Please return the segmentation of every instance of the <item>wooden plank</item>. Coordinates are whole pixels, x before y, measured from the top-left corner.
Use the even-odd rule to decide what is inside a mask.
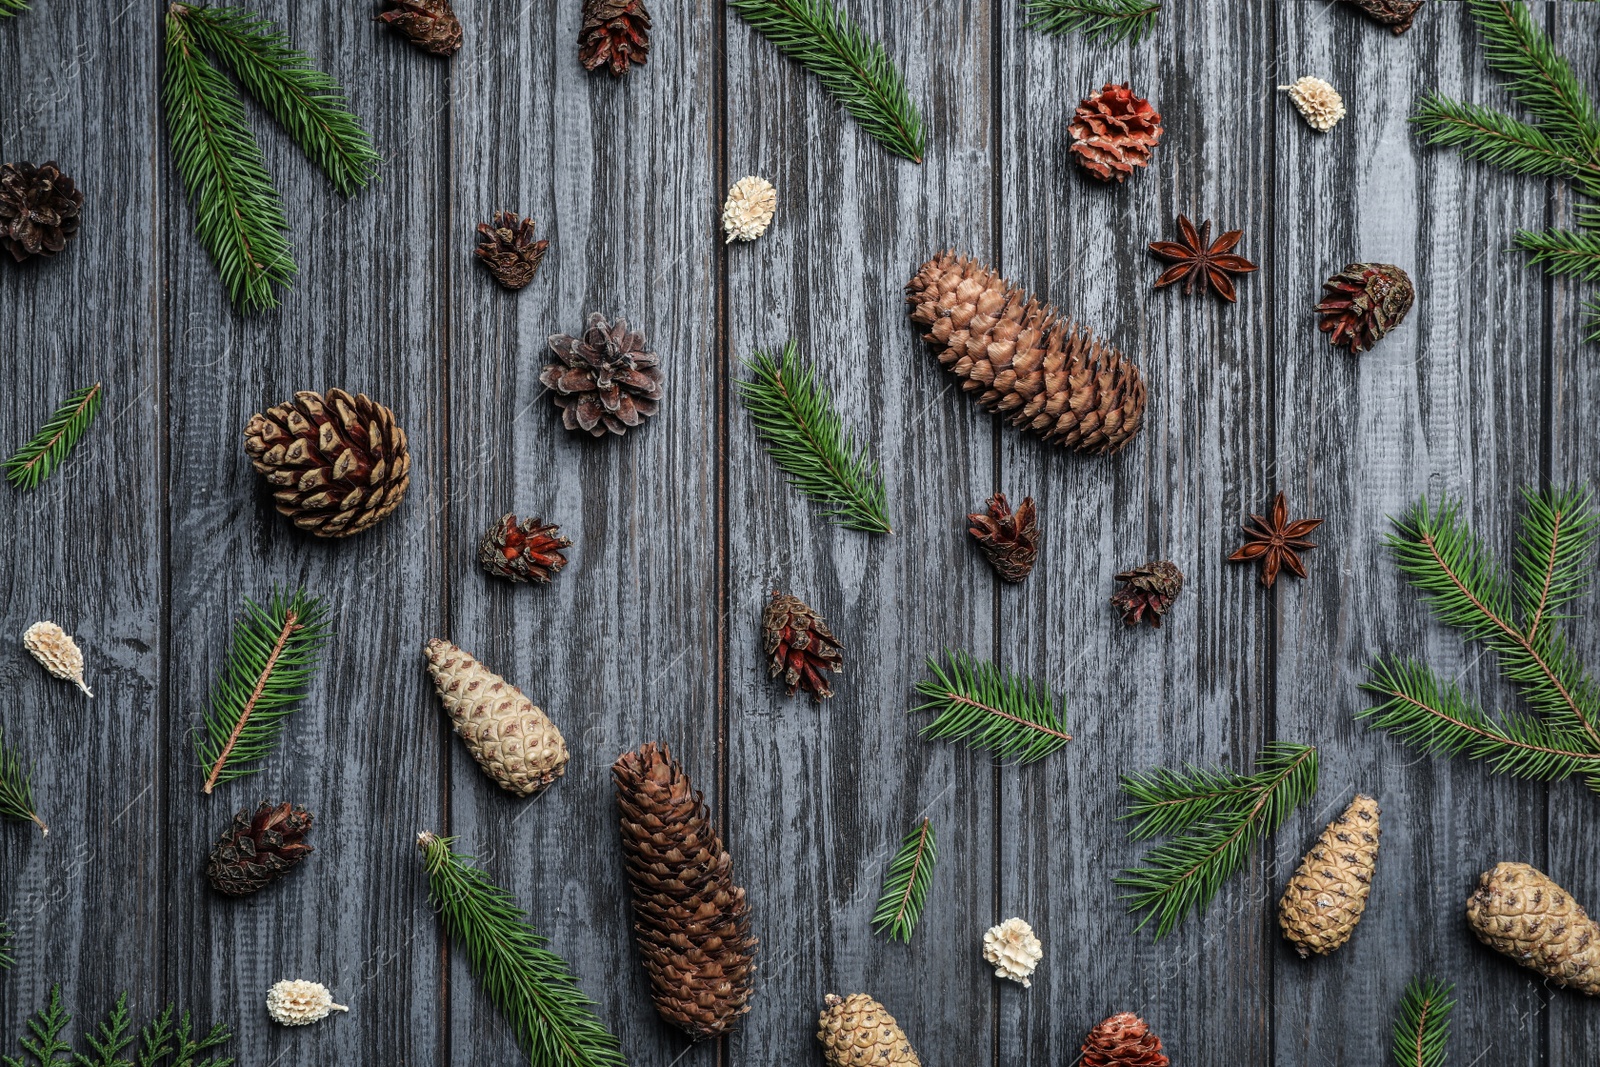
[[[529,6],[510,1],[477,5],[458,70],[452,117],[457,194],[450,205],[451,302],[449,635],[528,691],[563,731],[573,756],[564,778],[537,801],[518,801],[486,781],[458,741],[450,742],[451,828],[529,910],[534,924],[568,960],[632,1063],[672,1062],[689,1043],[657,1019],[634,946],[609,768],[619,754],[649,740],[666,741],[700,787],[715,799],[718,773],[718,408],[715,240],[716,83],[705,45],[717,30],[711,6],[682,0],[650,4],[655,23],[649,62],[618,81],[604,71],[587,75],[576,58],[581,4]],[[600,440],[567,431],[540,378],[552,332],[578,334],[594,310],[641,330],[663,362],[666,395],[659,416],[623,437]],[[476,543],[489,522],[507,511],[557,522],[573,541],[569,564],[550,587],[517,587],[486,576],[476,565]],[[552,245],[537,278],[519,294],[503,291],[468,258],[474,226],[502,208],[533,216]],[[451,955],[451,1062],[510,1062],[518,1057],[510,1035],[455,952]],[[713,1044],[683,1055],[682,1065],[714,1062]]]
[[[446,306],[441,283],[458,256],[446,228],[445,144],[448,65],[419,54],[367,17],[329,19],[318,6],[272,0],[255,6],[339,79],[387,160],[378,183],[347,203],[257,107],[249,109],[286,202],[300,273],[281,310],[253,316],[236,315],[192,229],[192,214],[164,151],[159,156],[168,228],[164,234],[168,436],[174,447],[169,497],[171,542],[165,792],[170,835],[163,866],[170,893],[162,961],[166,977],[202,1015],[230,1021],[242,1062],[446,1062],[441,1005],[440,938],[412,840],[420,828],[442,824],[441,763],[447,738],[415,650],[442,618],[444,368]],[[346,541],[316,541],[277,515],[242,451],[240,432],[250,414],[304,389],[365,392],[393,409],[409,437],[414,470],[408,498],[384,524]],[[338,631],[308,697],[260,774],[205,795],[187,733],[197,723],[244,597],[267,597],[275,585],[304,587],[328,599]],[[199,875],[208,849],[233,812],[266,799],[291,799],[316,813],[315,853],[289,879],[246,901],[214,895]],[[262,1009],[266,989],[287,976],[325,982],[351,1013],[303,1031],[275,1027]]]
[[[816,1058],[816,1015],[825,994],[870,993],[895,1015],[926,1062],[981,1063],[993,1058],[993,980],[980,955],[981,932],[996,920],[994,775],[984,754],[916,738],[923,717],[906,718],[926,657],[947,646],[994,658],[995,579],[964,533],[964,516],[992,493],[995,458],[991,424],[944,376],[909,324],[901,290],[921,262],[949,245],[986,253],[993,249],[993,37],[1003,6],[978,2],[914,5],[874,0],[847,4],[851,16],[889,48],[926,120],[930,145],[921,166],[887,155],[808,75],[735,17],[728,26],[728,183],[752,172],[770,178],[780,194],[777,221],[759,242],[728,248],[728,346],[724,374],[743,375],[736,362],[758,349],[777,352],[791,336],[834,395],[845,423],[867,437],[885,475],[895,534],[870,535],[830,526],[791,488],[763,451],[742,408],[731,412],[728,458],[729,823],[732,842],[766,946],[754,1009],[732,1047],[735,1064],[801,1063]],[[847,649],[836,697],[819,705],[768,680],[761,652],[759,617],[774,588],[798,595],[825,615]],[[903,837],[923,814],[934,822],[943,851],[926,911],[910,945],[889,942],[869,929],[887,866]]]

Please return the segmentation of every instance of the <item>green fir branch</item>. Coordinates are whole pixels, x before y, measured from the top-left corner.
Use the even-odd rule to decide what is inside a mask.
[[[1430,145],[1461,148],[1468,158],[1520,174],[1567,179],[1580,179],[1586,176],[1585,166],[1590,164],[1578,154],[1558,144],[1538,127],[1521,122],[1493,109],[1450,99],[1434,92],[1421,101],[1411,119]],[[1600,170],[1596,170],[1592,177],[1600,177]]]
[[[28,3],[24,0],[0,0],[0,18],[7,17],[11,17],[20,14],[28,9]]]
[[[862,126],[891,152],[919,164],[927,148],[921,115],[911,100],[903,77],[881,43],[874,41],[828,0],[730,0],[731,7],[786,55],[819,76],[824,86]]]
[[[1053,753],[1072,740],[1056,708],[1063,700],[1043,683],[1019,679],[990,662],[973,660],[967,653],[946,651],[944,664],[930,658],[927,665],[932,677],[916,683],[916,692],[927,699],[910,712],[936,711],[937,715],[921,732],[924,738],[960,741],[970,746],[991,750],[999,759],[1013,759],[1020,764],[1030,763]]]
[[[3,731],[0,727],[0,816],[19,821],[30,821],[39,827],[42,836],[48,836],[50,830],[36,812],[31,783],[31,768],[25,766],[18,750],[5,744]]]
[[[1255,773],[1247,775],[1225,770],[1188,768],[1180,772],[1163,769],[1124,777],[1121,785],[1130,802],[1125,818],[1138,820],[1129,836],[1138,841],[1160,834],[1176,836],[1146,853],[1143,863],[1115,879],[1132,913],[1146,912],[1137,929],[1157,920],[1156,939],[1169,934],[1190,912],[1205,909],[1227,880],[1245,866],[1257,842],[1276,831],[1295,808],[1309,800],[1318,788],[1318,756],[1316,748],[1274,741],[1257,757]]]
[[[97,417],[103,401],[102,383],[96,383],[73,393],[51,416],[32,438],[4,463],[6,479],[15,488],[30,490],[36,488],[62,463]]]
[[[1469,7],[1483,40],[1486,64],[1508,78],[1508,91],[1536,118],[1542,129],[1557,141],[1580,152],[1591,164],[1600,165],[1600,116],[1588,94],[1522,0],[1469,0]]]
[[[1532,253],[1531,262],[1544,268],[1548,273],[1561,276],[1573,276],[1585,281],[1600,281],[1600,230],[1590,233],[1556,229],[1542,231],[1519,231],[1515,243],[1519,249]]]
[[[1403,996],[1394,1028],[1392,1051],[1396,1067],[1444,1067],[1450,1032],[1450,1018],[1455,1005],[1452,995],[1455,986],[1433,977],[1411,979]]]
[[[0,920],[0,970],[8,970],[15,966],[16,960],[12,952],[14,935],[6,922]]]
[[[747,365],[753,378],[735,382],[736,388],[774,462],[789,476],[790,484],[824,508],[824,518],[846,528],[873,533],[892,533],[881,472],[865,441],[858,442],[854,434],[845,430],[830,393],[817,381],[813,369],[800,363],[797,343],[788,341],[779,360],[758,350]]]
[[[124,1057],[134,1043],[127,993],[120,995],[115,1007],[93,1032],[81,1036],[89,1052],[75,1052],[62,1035],[72,1018],[62,1005],[59,985],[51,989],[49,1006],[28,1020],[29,1036],[19,1040],[20,1055],[0,1055],[0,1063],[7,1067],[233,1067],[233,1057],[200,1056],[232,1039],[230,1030],[219,1024],[200,1037],[194,1034],[188,1012],[174,1022],[175,1008],[169,1004],[161,1015],[140,1029],[137,1064]]]
[[[195,748],[205,771],[204,793],[210,794],[217,785],[256,773],[257,766],[279,743],[286,718],[295,711],[315,672],[320,652],[330,636],[325,602],[301,589],[288,598],[276,590],[265,608],[246,598],[244,609],[233,630],[232,642],[223,671],[212,689],[205,719],[194,735]]]
[[[902,841],[902,846],[888,869],[883,891],[873,919],[874,932],[887,932],[891,939],[908,943],[924,909],[932,881],[932,873],[937,860],[936,835],[929,819],[925,817]]]
[[[449,935],[465,949],[472,967],[488,995],[512,1027],[532,1067],[626,1067],[618,1042],[593,1013],[594,1002],[583,994],[566,962],[548,949],[546,939],[537,934],[508,892],[494,883],[467,857],[452,852],[450,840],[425,831],[417,836],[434,903]]]
[[[1078,31],[1086,40],[1094,41],[1103,37],[1110,42],[1126,42],[1137,44],[1154,29],[1161,7],[1159,0],[1027,0],[1024,10],[1029,19],[1027,26],[1055,36]]]
[[[264,155],[246,121],[242,100],[236,90],[203,55],[190,20],[191,8],[174,3],[166,15],[166,57],[163,93],[175,162],[196,213],[196,233],[212,257],[234,304],[242,310],[263,310],[278,306],[276,287],[287,287],[296,272],[286,234],[289,228],[281,198],[267,170]]]
[[[344,196],[352,196],[375,177],[381,157],[374,149],[369,135],[349,108],[343,88],[330,76],[315,67],[309,55],[293,47],[288,38],[265,19],[238,8],[197,6],[189,8],[188,25],[196,41],[230,68],[248,93],[265,107]]]

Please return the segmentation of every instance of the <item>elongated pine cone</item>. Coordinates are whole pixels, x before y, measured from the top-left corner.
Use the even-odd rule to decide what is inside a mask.
[[[572,540],[559,535],[559,527],[531,517],[519,524],[515,514],[508,513],[490,525],[480,541],[478,558],[480,566],[489,574],[516,582],[549,583],[553,575],[568,563],[561,550],[572,545]]]
[[[750,918],[744,889],[734,882],[731,860],[712,824],[704,800],[665,745],[649,743],[618,758],[612,769],[620,815],[625,868],[631,887],[636,940],[658,1012],[663,1020],[681,1029],[694,1041],[709,1040],[729,1031],[749,1009],[758,940],[749,934]]]
[[[632,63],[642,65],[647,61],[650,45],[651,17],[642,0],[585,0],[580,32],[579,51],[580,60],[585,69],[591,72],[604,64],[615,77],[627,73]]]
[[[79,230],[83,197],[72,178],[62,174],[56,161],[37,167],[27,161],[0,165],[0,244],[20,263],[33,256],[48,258],[62,251]]]
[[[439,56],[449,57],[460,49],[462,42],[462,27],[448,0],[385,0],[393,7],[381,13],[378,17],[403,35],[412,45],[425,52]]]
[[[1151,1032],[1143,1019],[1130,1012],[1123,1012],[1107,1018],[1091,1030],[1082,1046],[1079,1067],[1169,1067],[1169,1058],[1162,1052],[1162,1043],[1158,1036]]]
[[[1289,882],[1279,904],[1279,923],[1285,938],[1294,945],[1302,960],[1313,953],[1326,956],[1349,941],[1366,908],[1379,847],[1380,830],[1378,801],[1371,797],[1358,794],[1346,810],[1327,827]]]
[[[491,671],[458,646],[435,637],[426,644],[424,654],[439,697],[454,724],[455,732],[465,743],[482,771],[503,789],[519,797],[533,796],[561,777],[570,758],[564,738],[554,723],[515,686]]]
[[[964,391],[977,393],[980,405],[1016,426],[1041,434],[1046,441],[1089,454],[1113,454],[1125,446],[1140,428],[1148,394],[1138,368],[1120,353],[1062,316],[1053,305],[1040,302],[975,260],[948,251],[924,263],[906,288],[912,321],[929,329],[923,338],[936,349],[939,362],[961,379]]]
[[[1403,269],[1392,264],[1372,263],[1351,263],[1324,283],[1325,296],[1315,309],[1324,316],[1318,328],[1330,334],[1330,343],[1347,348],[1354,355],[1369,350],[1391,330],[1400,324],[1413,306],[1414,290],[1411,279]]]
[[[406,435],[391,410],[362,394],[354,396],[337,388],[322,394],[312,391],[296,392],[294,400],[253,415],[244,430],[245,450],[253,465],[271,487],[276,510],[300,528],[320,537],[339,538],[361,533],[390,515],[400,505],[409,485],[410,459]]]
[[[825,1062],[831,1067],[921,1067],[921,1062],[898,1023],[883,1005],[868,995],[859,993],[843,997],[829,993],[825,998],[825,1006],[820,1014],[817,1038],[823,1047]]]
[[[475,254],[498,283],[508,290],[520,290],[531,282],[548,249],[549,240],[536,240],[535,225],[532,219],[522,217],[513,212],[501,211],[488,223],[480,223],[476,229],[480,239]]]
[[[626,320],[620,319],[611,325],[600,312],[589,315],[582,338],[562,334],[550,335],[549,346],[558,359],[544,367],[540,381],[551,390],[554,401],[563,411],[563,423],[568,430],[583,430],[598,438],[610,433],[622,435],[656,413],[664,390],[658,356],[647,348],[642,334],[628,332]]]
[[[1150,106],[1149,101],[1132,94],[1128,84],[1107,83],[1104,87],[1081,102],[1068,129],[1075,141],[1070,150],[1082,167],[1102,180],[1114,179],[1120,183],[1138,167],[1147,167],[1151,152],[1162,137],[1161,115]]]
[[[834,636],[821,616],[797,597],[773,591],[771,600],[764,611],[762,622],[764,650],[769,659],[769,677],[782,677],[787,687],[787,695],[793,696],[798,688],[803,688],[817,700],[832,697],[833,693],[825,676],[825,672],[843,673],[842,646]]]
[[[1111,602],[1122,614],[1124,624],[1135,627],[1143,620],[1156,629],[1161,627],[1163,618],[1182,589],[1185,578],[1176,565],[1168,561],[1152,561],[1142,566],[1116,574],[1113,579],[1125,584],[1111,596]]]
[[[92,698],[93,693],[86,684],[84,678],[85,662],[82,652],[74,640],[59,625],[49,621],[40,621],[29,626],[22,635],[24,647],[53,677],[75,683],[84,694]]]
[[[1389,26],[1395,35],[1403,34],[1410,28],[1417,12],[1423,5],[1424,0],[1346,0],[1361,10],[1370,18],[1382,25]]]
[[[1327,132],[1345,116],[1346,110],[1342,98],[1333,85],[1323,79],[1312,76],[1303,76],[1290,85],[1279,86],[1279,90],[1288,92],[1291,100],[1309,126],[1318,132]]]
[[[746,176],[733,185],[723,207],[722,220],[728,244],[734,241],[752,241],[763,235],[774,218],[776,203],[776,190],[770,182],[757,176]]]
[[[1479,887],[1467,901],[1466,916],[1475,935],[1483,943],[1562,986],[1590,996],[1600,996],[1600,927],[1574,899],[1544,873],[1524,863],[1501,863],[1481,875]]]
[[[1005,494],[996,492],[987,502],[987,513],[973,513],[968,515],[970,535],[976,539],[985,556],[1004,581],[1012,583],[1021,582],[1029,575],[1036,561],[1038,549],[1038,535],[1035,504],[1031,497],[1026,497],[1013,513]]]
[[[287,874],[315,849],[303,841],[313,824],[313,814],[286,801],[278,806],[263,802],[253,815],[245,808],[236,813],[229,828],[218,838],[208,859],[205,873],[212,886],[219,892],[231,896],[244,896],[254,893]]]

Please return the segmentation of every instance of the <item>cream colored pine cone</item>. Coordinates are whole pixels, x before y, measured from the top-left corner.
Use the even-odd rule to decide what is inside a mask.
[[[1296,947],[1301,959],[1313,954],[1326,955],[1348,943],[1366,908],[1379,847],[1380,809],[1376,799],[1358,794],[1345,811],[1328,826],[1290,881],[1279,903],[1279,922],[1285,938]]]
[[[483,771],[502,788],[520,797],[530,796],[544,789],[562,775],[570,756],[562,734],[549,718],[519,690],[454,644],[437,638],[430,640],[424,651],[437,691],[459,734]]]
[[[58,625],[48,620],[32,624],[22,636],[25,648],[49,673],[57,678],[74,682],[91,699],[94,695],[85,683],[84,676],[85,661],[81,651],[72,638]]]
[[[267,994],[266,1003],[268,1014],[276,1022],[285,1026],[301,1026],[317,1022],[327,1017],[331,1011],[348,1012],[348,1007],[334,1003],[330,991],[322,984],[304,980],[284,980],[273,985]]]
[[[1346,110],[1341,96],[1329,82],[1313,76],[1304,76],[1290,85],[1279,86],[1280,90],[1288,92],[1291,100],[1309,125],[1318,132],[1327,132],[1345,116]]]
[[[1042,958],[1042,946],[1029,923],[1018,917],[1014,917],[988,930],[983,937],[983,954],[986,961],[995,968],[995,976],[1018,982],[1026,988],[1031,986],[1031,976]]]
[[[921,1062],[904,1033],[884,1006],[868,995],[859,993],[844,997],[828,993],[819,1020],[818,1040],[823,1045],[825,1062],[831,1067],[921,1067]]]
[[[774,218],[776,203],[776,189],[766,179],[755,176],[746,176],[733,185],[724,204],[722,219],[728,243],[738,240],[749,242],[763,235]]]
[[[1481,875],[1479,888],[1468,899],[1466,913],[1470,927],[1480,941],[1560,985],[1591,996],[1600,996],[1600,927],[1568,893],[1538,869],[1524,863],[1501,863]]]

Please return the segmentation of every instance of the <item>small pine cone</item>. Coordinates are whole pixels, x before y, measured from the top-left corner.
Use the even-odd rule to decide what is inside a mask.
[[[300,528],[320,537],[341,538],[362,532],[389,516],[399,505],[409,485],[410,459],[405,432],[397,425],[393,411],[362,394],[354,396],[337,388],[322,394],[311,391],[296,392],[294,400],[253,415],[244,430],[245,450],[253,465],[272,489],[276,510]]]
[[[1411,279],[1403,269],[1392,264],[1372,263],[1351,263],[1324,283],[1325,298],[1315,309],[1324,316],[1318,327],[1329,334],[1332,345],[1345,347],[1354,355],[1369,350],[1392,329],[1400,324],[1413,306],[1414,290]]]
[[[978,393],[978,404],[1014,425],[1042,435],[1046,441],[1089,454],[1113,454],[1125,446],[1140,428],[1148,394],[1138,368],[1120,353],[1061,316],[1054,306],[1040,302],[975,260],[947,251],[923,264],[906,288],[912,321],[929,329],[923,338],[936,349],[939,362],[961,379],[965,391]]]
[[[831,1067],[921,1067],[921,1062],[895,1019],[877,1000],[860,993],[844,997],[829,993],[825,998],[825,1006],[820,1014],[817,1038],[823,1046],[825,1062]]]
[[[49,620],[33,623],[22,635],[24,647],[53,677],[73,682],[91,699],[94,695],[84,681],[85,662],[81,651],[73,639],[58,625]]]
[[[26,161],[0,165],[0,243],[20,264],[31,256],[50,257],[60,252],[78,234],[83,197],[72,178],[62,174],[55,160],[38,167]]]
[[[484,773],[506,791],[523,798],[538,793],[562,776],[570,757],[563,736],[553,722],[516,687],[481,664],[460,647],[436,637],[428,642],[423,651],[439,696],[456,729]]]
[[[231,896],[243,896],[255,893],[289,872],[315,849],[303,840],[312,826],[313,814],[286,802],[276,806],[263,802],[252,817],[247,808],[236,813],[230,826],[217,840],[209,857],[205,873],[212,886],[219,892]]]
[[[834,696],[824,672],[842,673],[842,646],[830,631],[824,619],[797,597],[773,591],[771,600],[763,612],[764,653],[769,657],[769,677],[782,677],[787,686],[787,695],[792,696],[801,687],[819,700]]]
[[[460,49],[462,42],[462,27],[448,0],[385,0],[394,7],[381,13],[378,18],[400,32],[412,45],[425,52],[439,56],[449,57]]]
[[[746,176],[733,185],[723,207],[722,220],[728,244],[734,241],[752,241],[763,235],[774,218],[776,203],[776,191],[773,185],[765,179],[754,176]]]
[[[1311,954],[1328,955],[1349,941],[1366,908],[1379,847],[1379,804],[1371,797],[1358,794],[1348,808],[1328,826],[1289,882],[1279,904],[1279,923],[1285,938],[1294,945],[1302,960]]]
[[[1081,102],[1069,127],[1074,143],[1070,150],[1082,167],[1104,181],[1114,179],[1120,183],[1138,167],[1147,167],[1151,152],[1162,137],[1161,115],[1150,106],[1149,101],[1132,94],[1127,83],[1120,86],[1108,82],[1104,87]]]
[[[1038,549],[1038,536],[1035,504],[1031,497],[1024,498],[1013,514],[1006,495],[996,492],[987,502],[987,514],[973,513],[968,515],[970,535],[976,539],[988,560],[1004,581],[1018,584],[1029,575],[1036,561]]]
[[[1146,620],[1153,628],[1161,628],[1163,618],[1183,587],[1184,577],[1181,571],[1170,561],[1152,561],[1142,566],[1116,574],[1115,580],[1126,584],[1111,596],[1111,602],[1122,614],[1124,623],[1129,626],[1135,626]]]
[[[1169,1067],[1170,1060],[1162,1051],[1162,1043],[1158,1036],[1152,1033],[1143,1019],[1130,1012],[1123,1012],[1107,1018],[1091,1030],[1081,1049],[1080,1067]]]
[[[266,1005],[269,1016],[276,1022],[285,1026],[302,1026],[320,1021],[334,1011],[347,1012],[349,1007],[333,1003],[331,992],[323,984],[304,980],[284,980],[273,985],[268,991]]]
[[[995,976],[1017,982],[1026,988],[1031,987],[1031,977],[1043,957],[1042,946],[1030,924],[1017,916],[987,930],[983,939],[983,957],[995,970]]]
[[[651,17],[642,0],[585,0],[579,42],[580,62],[590,72],[605,64],[614,76],[626,74],[632,64],[642,65],[647,61],[650,44]]]
[[[536,240],[534,220],[507,211],[496,213],[491,223],[480,223],[476,229],[480,239],[475,254],[499,284],[509,290],[520,290],[531,282],[548,248],[549,240]]]
[[[716,832],[703,799],[665,745],[647,744],[618,758],[612,770],[620,814],[626,873],[631,887],[636,940],[659,1016],[698,1042],[726,1034],[749,1009],[758,940],[749,934],[750,917],[744,889],[735,883],[730,858]]]
[[[626,320],[620,319],[611,325],[601,313],[590,314],[581,339],[562,334],[550,335],[549,346],[559,359],[545,366],[540,381],[551,390],[554,401],[563,411],[563,423],[568,430],[583,430],[598,438],[610,433],[622,435],[656,413],[664,390],[658,355],[648,350],[642,334],[628,332]]]
[[[1423,4],[1424,0],[1346,0],[1376,22],[1390,27],[1395,35],[1404,34],[1411,26],[1416,14]]]
[[[1303,76],[1290,85],[1279,86],[1279,90],[1288,92],[1292,102],[1308,124],[1317,132],[1327,132],[1345,116],[1346,110],[1342,98],[1333,85],[1323,79],[1312,76]]]
[[[1558,984],[1590,996],[1600,996],[1600,927],[1569,894],[1539,870],[1523,863],[1502,863],[1481,875],[1479,888],[1469,897],[1466,912],[1468,922],[1478,940]]]
[[[489,526],[480,542],[478,559],[481,567],[489,574],[516,582],[536,582],[548,584],[554,573],[558,572],[568,563],[561,549],[571,546],[572,540],[559,535],[559,527],[532,517],[519,524],[514,513],[508,513]]]

